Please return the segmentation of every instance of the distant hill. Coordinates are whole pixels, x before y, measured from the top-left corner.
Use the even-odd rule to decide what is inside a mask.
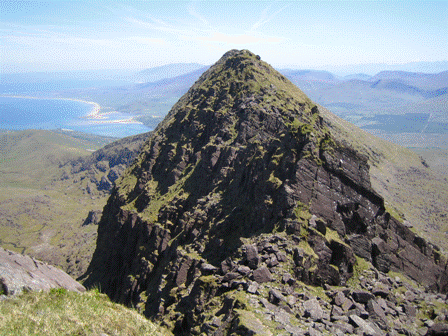
[[[169,78],[176,77],[204,68],[204,65],[199,64],[195,63],[173,63],[165,65],[151,68],[140,71],[130,77],[134,82],[144,83],[151,82],[155,82],[164,79]]]
[[[344,77],[337,76],[327,71],[284,69],[280,71],[316,102],[328,108],[341,117],[376,134],[405,146],[421,147],[432,146],[448,147],[448,93],[448,71],[437,73],[426,73],[389,70],[380,72],[373,76],[360,73]],[[174,64],[145,70],[142,72],[154,77],[171,75],[177,71],[187,71],[192,68],[198,68],[188,73],[155,81],[118,87],[74,90],[55,93],[56,97],[75,97],[97,102],[107,110],[115,110],[131,114],[150,128],[155,128],[173,105],[199,77],[208,67],[200,68],[198,64]],[[397,133],[397,121],[393,115],[416,114],[424,114],[428,124],[419,128],[408,119],[409,125],[403,124]],[[414,137],[412,141],[410,136],[396,137],[401,132],[419,135],[420,142],[416,142]],[[433,134],[440,134],[445,138],[433,143]],[[395,120],[390,124],[384,123],[384,120]],[[385,119],[379,115],[392,116]]]

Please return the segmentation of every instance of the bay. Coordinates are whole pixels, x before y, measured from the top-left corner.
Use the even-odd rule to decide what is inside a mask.
[[[25,97],[10,97],[0,96],[0,129],[16,130],[33,129],[66,129],[88,133],[119,138],[146,132],[152,130],[142,124],[132,120],[130,116],[122,113],[115,112],[111,112],[94,116],[89,116],[94,109],[95,105],[90,103],[77,100],[59,99],[41,99]]]

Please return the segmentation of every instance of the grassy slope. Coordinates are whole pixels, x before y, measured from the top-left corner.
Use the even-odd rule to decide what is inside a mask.
[[[415,152],[374,136],[358,128],[352,124],[336,116],[325,109],[321,108],[324,118],[332,125],[333,133],[341,140],[349,141],[356,149],[370,157],[372,185],[385,199],[388,210],[395,216],[411,223],[417,232],[448,252],[448,206],[448,180],[446,176],[435,170],[426,167],[422,164],[422,160]]]
[[[118,304],[112,303],[105,294],[100,294],[96,289],[81,294],[53,288],[49,293],[43,292],[30,292],[4,300],[0,305],[0,336],[13,335],[41,335],[56,336],[65,335],[124,335],[170,335],[170,333],[153,324],[135,311]]]
[[[90,195],[86,195],[80,190],[59,179],[61,174],[60,163],[77,157],[89,155],[93,149],[101,147],[104,143],[103,139],[95,137],[85,139],[77,134],[70,134],[47,131],[19,131],[0,134],[0,243],[2,247],[19,252],[28,254],[50,263],[60,266],[74,276],[80,275],[87,267],[95,246],[96,226],[80,227],[89,211],[102,209],[106,200],[105,196],[92,199]]]

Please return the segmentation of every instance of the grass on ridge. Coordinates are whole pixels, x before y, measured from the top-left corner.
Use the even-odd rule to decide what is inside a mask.
[[[0,302],[0,335],[44,335],[48,336],[77,335],[82,336],[97,335],[171,335],[168,331],[162,330],[137,312],[115,303],[111,302],[105,294],[101,294],[98,290],[91,290],[81,294],[59,288],[50,290],[50,292],[41,292],[31,291],[15,297],[8,298]]]

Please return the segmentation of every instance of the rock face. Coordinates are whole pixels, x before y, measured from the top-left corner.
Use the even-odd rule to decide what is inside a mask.
[[[147,316],[161,320],[178,334],[256,334],[267,316],[290,334],[300,334],[294,323],[298,317],[322,323],[330,320],[329,313],[315,297],[297,294],[305,286],[345,286],[359,267],[360,261],[373,264],[377,272],[401,272],[430,290],[445,293],[448,289],[446,261],[437,248],[418,237],[386,211],[382,197],[371,188],[367,159],[348,147],[335,141],[323,122],[317,106],[283,76],[250,52],[231,50],[211,67],[179,101],[145,143],[137,160],[117,182],[99,223],[97,247],[85,281],[86,286],[97,284],[114,300],[139,307]],[[355,292],[338,307],[342,314],[340,330],[377,330],[376,322],[362,323],[357,317],[364,319],[369,316],[367,308],[375,312],[374,295],[364,291]],[[265,334],[278,334],[275,330]]]
[[[84,292],[85,288],[63,271],[27,256],[16,253],[0,248],[0,286],[1,294],[6,295],[20,294],[24,290],[48,290],[52,288],[64,288],[68,290],[79,292]]]
[[[92,194],[109,194],[113,187],[114,183],[125,170],[129,166],[130,166],[139,152],[143,143],[148,137],[150,133],[145,133],[128,137],[115,141],[96,151],[92,155],[67,162],[64,166],[67,170],[60,179],[72,179],[74,183],[80,184],[85,193]]]

